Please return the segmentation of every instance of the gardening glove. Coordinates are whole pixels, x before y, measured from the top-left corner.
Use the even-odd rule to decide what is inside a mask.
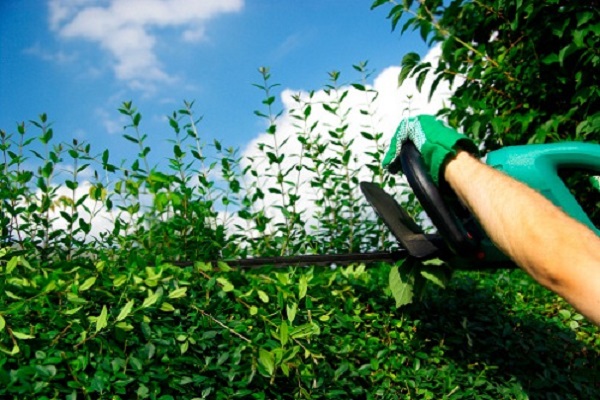
[[[465,150],[473,154],[478,154],[478,148],[472,140],[456,131],[430,115],[420,115],[416,117],[405,118],[401,121],[391,141],[390,146],[384,158],[382,165],[391,173],[396,173],[402,168],[398,159],[402,144],[408,140],[412,141],[420,152],[427,168],[436,185],[438,185],[446,162],[455,156],[460,149]]]

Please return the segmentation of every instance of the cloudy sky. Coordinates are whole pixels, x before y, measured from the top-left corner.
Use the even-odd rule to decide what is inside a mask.
[[[116,110],[123,101],[133,101],[143,115],[142,128],[149,136],[153,154],[157,157],[170,132],[165,116],[182,105],[182,100],[195,100],[195,111],[204,118],[200,128],[207,140],[218,138],[228,145],[244,148],[264,130],[264,123],[254,116],[254,110],[261,107],[262,93],[251,84],[259,82],[258,66],[269,66],[275,83],[280,83],[281,92],[317,90],[327,83],[329,71],[340,70],[342,83],[359,78],[351,65],[367,60],[381,86],[395,91],[397,70],[387,71],[390,67],[397,68],[404,54],[412,50],[426,55],[427,48],[416,34],[392,32],[385,7],[370,11],[371,0],[310,0],[301,2],[288,0],[16,0],[0,2],[0,129],[13,133],[17,123],[35,118],[44,111],[52,122],[56,139],[69,141],[73,138],[89,141],[98,153],[107,148],[119,159],[126,158],[136,147],[120,138],[126,121]],[[411,91],[406,88],[392,103]],[[399,109],[399,103],[386,106]],[[279,96],[277,105],[284,107]]]

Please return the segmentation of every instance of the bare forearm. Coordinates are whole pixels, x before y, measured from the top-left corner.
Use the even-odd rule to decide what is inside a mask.
[[[569,217],[541,195],[523,184],[483,164],[464,152],[460,152],[456,158],[448,163],[444,173],[447,181],[461,199],[474,213],[493,242],[540,283],[559,294],[595,323],[600,325],[600,238],[587,228]]]

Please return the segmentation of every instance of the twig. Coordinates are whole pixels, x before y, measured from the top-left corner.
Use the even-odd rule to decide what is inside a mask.
[[[237,336],[248,343],[252,343],[250,339],[247,338],[235,331],[218,320],[211,315],[207,313],[203,310],[193,305],[192,304],[192,308],[193,308],[201,313],[202,315],[207,317],[216,323],[223,328],[228,330],[231,333]]]

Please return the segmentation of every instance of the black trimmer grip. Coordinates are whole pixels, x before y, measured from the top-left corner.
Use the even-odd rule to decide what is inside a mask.
[[[444,200],[438,188],[434,183],[425,166],[420,153],[414,144],[410,141],[403,144],[400,155],[400,160],[402,168],[408,182],[425,211],[450,249],[456,254],[462,256],[472,255],[478,249],[478,242],[470,236],[457,216],[451,209]]]

